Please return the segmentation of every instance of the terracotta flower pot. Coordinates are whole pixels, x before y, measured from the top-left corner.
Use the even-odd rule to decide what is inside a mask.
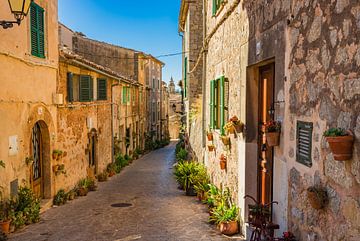
[[[352,153],[354,138],[352,135],[347,135],[347,136],[327,137],[326,138],[327,141],[333,154],[334,159],[340,161],[350,160],[352,157]]]
[[[314,209],[321,209],[325,207],[327,202],[327,194],[325,190],[308,188],[310,189],[307,190],[307,196],[309,201],[311,205]]]
[[[214,151],[215,147],[216,146],[210,145],[209,144],[208,149],[210,152]]]
[[[10,224],[11,220],[6,220],[8,221],[1,221],[0,223],[0,227],[3,233],[8,234],[9,234],[10,228]]]
[[[224,145],[230,145],[230,137],[226,136],[222,136],[221,139]]]
[[[237,133],[242,133],[244,129],[244,124],[240,123],[242,124],[234,124],[234,127]]]
[[[237,221],[230,221],[228,222],[224,222],[220,223],[220,227],[219,228],[221,233],[227,235],[233,235],[239,232],[238,223]]]
[[[86,196],[88,194],[88,190],[89,189],[82,187],[78,189],[78,195],[81,196]]]
[[[58,153],[52,153],[52,158],[53,160],[57,160],[58,156]]]
[[[220,162],[220,166],[221,170],[225,170],[227,165],[227,161],[225,160],[221,160]]]
[[[280,142],[280,132],[267,132],[266,135],[266,139],[268,146],[272,147],[274,146],[278,146]]]
[[[208,141],[213,141],[213,133],[207,133],[207,137]]]

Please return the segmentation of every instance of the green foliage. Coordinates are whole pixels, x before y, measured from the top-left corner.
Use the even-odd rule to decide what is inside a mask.
[[[212,184],[208,184],[208,189],[209,187],[207,194],[207,198],[206,203],[210,206],[208,207],[212,207],[216,206],[216,203],[221,192],[221,190],[214,185]]]
[[[331,128],[327,130],[323,133],[323,136],[328,137],[345,136],[349,134],[342,128]]]
[[[66,203],[68,199],[68,196],[64,189],[60,189],[55,196],[53,200],[53,204],[58,206],[62,205]]]
[[[182,148],[181,148],[177,154],[176,155],[176,160],[182,162],[180,161],[184,161],[187,160],[188,154],[187,150],[186,150]]]
[[[185,190],[189,188],[191,186],[197,186],[199,187],[206,183],[210,182],[204,165],[197,162],[191,161],[182,161],[184,162],[179,162],[175,168],[174,173],[176,179],[179,185],[180,186]]]
[[[120,173],[121,169],[127,165],[128,165],[128,161],[125,157],[120,154],[118,154],[115,159],[115,164],[116,166],[115,171],[116,173]]]
[[[108,173],[105,171],[97,175],[97,178],[99,182],[104,182],[108,180]]]
[[[208,173],[207,175],[207,170],[205,166],[203,165],[199,165],[198,168],[198,173],[193,178],[194,188],[197,193],[207,193],[208,189],[209,191],[209,187],[210,179]]]
[[[229,207],[223,203],[221,203],[221,204],[215,207],[212,211],[212,213],[210,217],[210,221],[214,222],[217,224],[224,223],[222,222],[236,221],[238,220],[239,210],[239,208],[235,205],[231,205],[233,206]]]
[[[91,183],[92,180],[89,178],[82,178],[84,179],[80,179],[78,183],[78,187],[81,188],[86,188],[86,189],[90,187]]]
[[[108,173],[115,172],[116,172],[116,167],[117,167],[115,163],[110,163],[108,164],[106,169]]]
[[[178,142],[176,146],[175,153],[176,154],[178,154],[181,149],[185,148],[185,145],[183,140],[182,140]]]
[[[53,152],[53,154],[60,155],[64,154],[63,153],[63,151],[61,150],[54,149]]]
[[[15,217],[16,215],[19,219],[20,218],[24,217],[25,223],[28,224],[32,223],[37,222],[40,220],[40,201],[34,194],[30,188],[26,187],[20,187],[19,189],[17,203],[14,203],[15,213]],[[23,214],[19,214],[20,211]],[[21,219],[17,221],[21,222]]]

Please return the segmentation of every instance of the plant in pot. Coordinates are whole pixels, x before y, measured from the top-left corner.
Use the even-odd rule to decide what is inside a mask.
[[[331,128],[327,130],[323,134],[329,144],[331,150],[333,155],[334,159],[340,161],[350,160],[352,157],[352,153],[354,138],[351,132],[352,131],[345,131],[344,129],[340,128]]]
[[[230,118],[229,122],[231,122],[232,123],[234,127],[236,132],[238,133],[242,133],[244,128],[244,124],[239,120],[237,116],[232,116],[234,117]]]
[[[108,180],[108,173],[105,171],[97,175],[97,180],[100,182],[104,182]]]
[[[52,158],[55,160],[60,160],[62,156],[63,152],[63,151],[55,149],[54,149],[52,153]]]
[[[179,161],[183,161],[187,160],[188,155],[188,151],[185,149],[181,148],[177,154],[176,155],[176,160]]]
[[[232,204],[229,208],[225,203],[221,203],[215,208],[214,209],[211,218],[218,226],[222,234],[229,235],[233,235],[239,232],[239,226],[238,221],[239,209],[236,205]]]
[[[221,136],[221,139],[224,145],[230,145],[230,137],[228,136]]]
[[[10,211],[10,204],[9,200],[3,200],[1,201],[0,202],[0,227],[2,231],[6,234],[8,234],[10,229],[11,218]]]
[[[207,132],[207,140],[209,141],[213,141],[213,133],[210,131],[212,130],[208,131]]]
[[[58,206],[65,204],[67,202],[68,198],[67,194],[64,189],[60,189],[54,197],[53,201],[53,205]]]
[[[68,200],[70,201],[75,199],[77,194],[77,192],[76,188],[72,189],[67,193]]]
[[[227,165],[227,156],[225,154],[221,154],[220,159],[220,166],[221,170],[225,170]]]
[[[194,189],[197,194],[199,201],[203,201],[206,197],[206,194],[209,188],[208,184],[210,183],[210,179],[208,173],[207,175],[207,170],[205,166],[203,164],[199,164],[197,167],[198,170],[196,174],[192,177],[192,181],[194,185]]]
[[[265,130],[266,139],[268,146],[272,147],[274,146],[278,146],[280,142],[281,123],[282,122],[271,120],[264,124]]]
[[[87,195],[89,190],[88,189],[88,185],[89,185],[87,180],[88,179],[84,178],[82,179],[78,182],[78,184],[77,191],[79,196],[85,196]]]
[[[87,180],[87,184],[89,191],[97,191],[98,186],[96,184],[96,180],[94,178],[88,177],[85,179]]]
[[[116,164],[114,163],[109,163],[107,166],[107,170],[109,177],[111,177],[115,175],[116,173]]]
[[[234,125],[232,121],[230,121],[226,123],[224,127],[225,131],[227,132],[225,133],[231,134],[235,134],[236,131]]]
[[[191,196],[196,196],[196,193],[194,189],[194,179],[197,174],[198,170],[197,165],[195,162],[189,161],[182,161],[184,162],[179,162],[175,169],[174,174],[176,179],[178,183],[182,188],[182,189],[186,191],[186,195]]]
[[[321,209],[325,207],[328,202],[328,196],[326,190],[323,188],[315,186],[312,186],[307,189],[307,196],[311,205],[314,209]]]
[[[209,152],[213,152],[215,149],[215,145],[211,144],[207,146],[209,147],[208,148]]]

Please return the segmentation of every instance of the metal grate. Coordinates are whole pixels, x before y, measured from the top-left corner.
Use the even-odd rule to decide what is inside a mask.
[[[297,146],[296,157],[296,161],[310,167],[312,166],[312,154],[311,156],[312,148],[312,143],[313,123],[311,122],[307,122],[297,121]]]

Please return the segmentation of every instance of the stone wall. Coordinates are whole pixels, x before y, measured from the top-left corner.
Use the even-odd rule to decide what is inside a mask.
[[[338,0],[336,1],[292,1],[292,17],[288,28],[289,48],[289,80],[286,84],[287,113],[287,143],[284,155],[289,162],[288,166],[290,170],[289,183],[289,196],[290,220],[289,227],[302,240],[358,240],[360,236],[360,201],[359,197],[360,187],[360,145],[359,141],[360,133],[360,48],[359,44],[360,28],[360,5],[359,1]],[[327,143],[322,136],[325,129],[336,126],[351,130],[355,135],[356,140],[352,160],[341,162],[334,160]],[[295,162],[296,144],[296,120],[308,121],[314,123],[312,160],[314,165],[310,168]],[[329,198],[329,205],[322,210],[317,211],[310,206],[306,194],[306,189],[312,185],[319,185],[326,188]]]
[[[111,119],[111,85],[114,80],[83,67],[73,64],[68,63],[64,60],[60,62],[58,86],[58,91],[67,97],[67,72],[79,75],[91,75],[95,81],[98,78],[106,78],[108,82],[107,87],[107,100],[103,101],[81,102],[76,102],[70,103],[66,100],[64,104],[58,107],[57,124],[57,139],[56,148],[66,153],[62,159],[58,161],[54,160],[53,165],[58,164],[64,164],[66,173],[55,176],[56,191],[62,188],[68,190],[74,187],[80,179],[95,173],[103,172],[106,168],[107,164],[112,162],[112,142]],[[96,162],[95,169],[89,168],[89,133],[94,130],[97,134],[96,157]]]

